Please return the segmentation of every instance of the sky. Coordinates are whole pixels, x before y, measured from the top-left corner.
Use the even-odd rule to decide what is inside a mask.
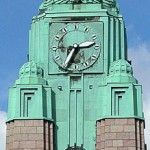
[[[18,74],[19,70],[24,63],[27,62],[28,46],[29,42],[28,41],[28,32],[30,28],[31,22],[32,17],[38,14],[38,9],[39,5],[44,1],[42,0],[12,0],[14,1],[7,0],[3,1],[1,0],[0,3],[1,8],[0,11],[0,72],[0,144],[1,150],[5,150],[5,136],[6,132],[5,123],[7,112],[8,88],[14,85],[15,80],[18,78]],[[150,149],[150,87],[150,30],[149,32],[150,24],[150,12],[149,14],[150,1],[148,0],[143,1],[139,0],[118,0],[120,7],[120,13],[123,15],[126,26],[127,31],[128,43],[128,52],[129,60],[132,60],[132,64],[134,72],[134,76],[138,79],[139,83],[143,86],[143,106],[145,115],[146,125],[145,136],[147,145]]]

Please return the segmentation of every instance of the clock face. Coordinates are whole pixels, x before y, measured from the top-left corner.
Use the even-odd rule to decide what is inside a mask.
[[[100,40],[97,32],[89,26],[84,25],[86,24],[72,23],[68,24],[63,26],[65,27],[59,29],[53,37],[51,45],[51,48],[53,56],[52,56],[55,63],[63,69],[73,71],[80,71],[88,68],[94,64],[97,60],[100,54],[101,50],[101,45]]]

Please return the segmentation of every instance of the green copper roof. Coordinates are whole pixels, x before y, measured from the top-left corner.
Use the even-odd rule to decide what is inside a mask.
[[[46,84],[46,80],[44,79],[43,78],[43,74],[44,72],[42,68],[38,64],[33,61],[29,62],[28,62],[24,64],[21,68],[19,72],[19,78],[16,82],[16,84],[40,84],[44,85]]]
[[[109,75],[110,76],[106,77],[106,81],[107,83],[114,82],[112,83],[116,82],[115,83],[117,82],[124,83],[126,82],[137,83],[136,79],[133,76],[133,70],[131,65],[125,60],[116,60],[118,61],[113,61],[115,62],[111,63],[109,70]]]
[[[123,60],[118,60],[116,61],[115,61],[111,64],[109,72],[110,75],[125,75],[132,76],[133,72],[132,67],[127,61]]]
[[[41,67],[37,65],[38,64],[32,61],[30,62],[28,62],[24,64],[21,68],[19,72],[20,78],[25,77],[43,77],[43,71]]]

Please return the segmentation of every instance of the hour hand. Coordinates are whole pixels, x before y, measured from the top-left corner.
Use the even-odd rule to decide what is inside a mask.
[[[96,43],[94,42],[86,41],[84,42],[79,44],[78,47],[81,48],[87,48],[92,46]]]
[[[71,59],[72,58],[75,51],[75,48],[73,47],[66,58],[66,59],[63,65],[65,68],[67,67]]]

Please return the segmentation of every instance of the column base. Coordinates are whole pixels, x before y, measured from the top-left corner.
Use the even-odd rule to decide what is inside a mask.
[[[143,120],[135,119],[105,119],[97,121],[97,137],[96,150],[145,150],[144,133],[144,122]]]
[[[6,146],[6,150],[23,150],[27,149],[36,150],[53,150],[53,123],[49,121],[43,120],[15,120],[7,123],[7,127]]]

